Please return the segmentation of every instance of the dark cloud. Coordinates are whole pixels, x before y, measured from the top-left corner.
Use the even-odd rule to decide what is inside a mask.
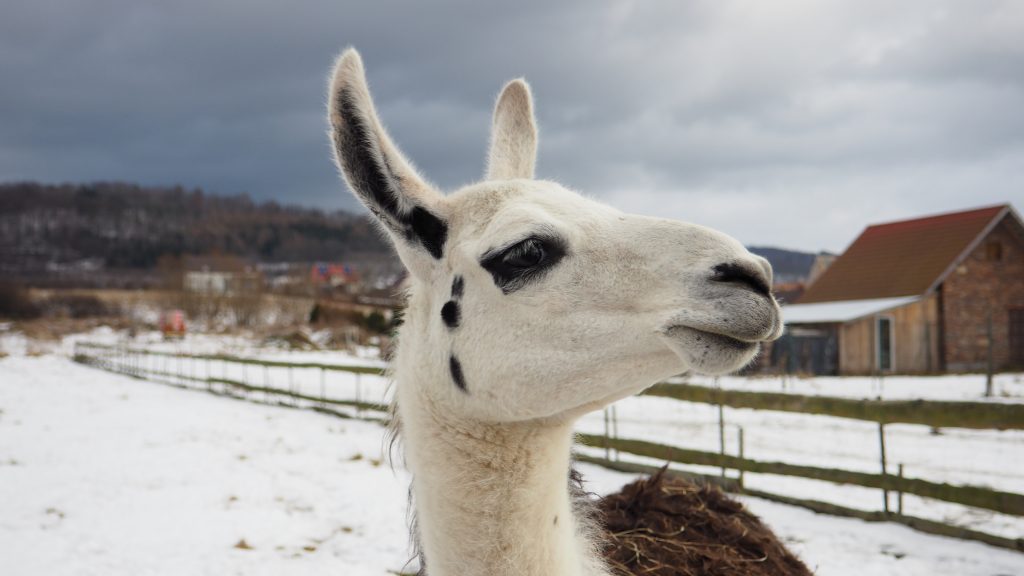
[[[1024,42],[1024,6],[1017,2],[615,2],[475,2],[199,1],[155,2],[22,0],[5,6],[0,25],[0,179],[80,180],[113,179],[184,185],[332,208],[355,208],[330,164],[322,110],[327,71],[340,48],[352,44],[362,51],[381,114],[398,142],[429,178],[449,190],[481,175],[491,104],[503,81],[526,75],[537,96],[542,137],[539,173],[631,211],[690,220],[725,229],[747,243],[842,250],[865,223],[1003,201],[1024,205]]]

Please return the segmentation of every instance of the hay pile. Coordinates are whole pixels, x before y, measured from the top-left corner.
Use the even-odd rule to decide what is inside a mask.
[[[659,473],[626,486],[619,492],[601,499],[598,505],[609,535],[604,554],[612,568],[623,575],[678,576],[811,576],[809,569],[780,543],[776,536],[740,503],[731,499],[716,487],[695,484],[676,475],[666,474],[663,468]]]

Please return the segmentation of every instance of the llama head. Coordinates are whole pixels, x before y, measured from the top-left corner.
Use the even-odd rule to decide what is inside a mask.
[[[529,87],[520,79],[507,84],[496,105],[486,180],[445,196],[421,178],[388,137],[376,115],[359,55],[350,48],[339,57],[329,90],[329,118],[336,159],[346,182],[384,227],[411,275],[410,298],[398,354],[419,376],[415,390],[399,390],[400,404],[409,393],[458,417],[500,422],[571,418],[637,392],[663,378],[688,370],[713,374],[737,370],[756,356],[760,343],[778,337],[782,326],[779,309],[771,294],[771,267],[729,236],[704,227],[668,220],[626,214],[549,182],[533,180],[537,138]]]

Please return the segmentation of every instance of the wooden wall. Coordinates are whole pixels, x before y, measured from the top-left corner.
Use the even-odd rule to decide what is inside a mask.
[[[841,374],[871,374],[877,372],[875,347],[876,337],[876,317],[889,316],[893,323],[893,373],[916,373],[937,372],[940,368],[939,364],[938,313],[937,299],[935,295],[907,305],[841,325],[839,340],[839,370]]]

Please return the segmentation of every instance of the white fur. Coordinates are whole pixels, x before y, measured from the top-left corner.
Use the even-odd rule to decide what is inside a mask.
[[[340,57],[332,80],[330,121],[336,132],[349,120],[338,116],[335,97],[343,87],[356,87],[359,113],[369,119],[386,162],[400,171],[404,206],[423,205],[446,221],[448,233],[441,258],[433,258],[419,245],[386,226],[412,275],[408,305],[393,368],[406,463],[414,476],[413,490],[422,546],[430,576],[462,575],[547,574],[562,576],[607,573],[584,526],[574,518],[567,485],[573,423],[581,415],[638,392],[663,378],[689,370],[720,374],[742,367],[757,353],[758,343],[778,337],[782,321],[775,301],[735,281],[713,281],[713,266],[733,262],[770,284],[771,268],[732,238],[707,228],[668,220],[630,215],[583,197],[552,182],[532,180],[537,140],[529,88],[521,79],[507,84],[496,105],[486,181],[443,196],[419,177],[386,136],[373,108],[358,54],[350,48]],[[520,240],[541,229],[566,240],[569,254],[539,280],[518,291],[504,295],[479,261],[485,252]],[[439,317],[457,274],[464,278],[460,325],[452,330]],[[448,356],[460,359],[467,391],[454,386]],[[343,175],[351,182],[351,168],[336,150]]]

